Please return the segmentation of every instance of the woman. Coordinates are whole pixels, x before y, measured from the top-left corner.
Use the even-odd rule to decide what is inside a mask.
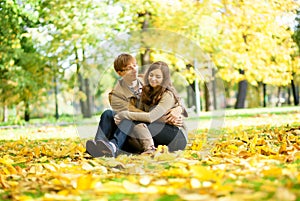
[[[170,151],[182,150],[186,147],[187,141],[187,131],[184,125],[175,126],[164,123],[164,118],[168,110],[179,105],[180,100],[175,89],[172,84],[171,79],[170,73],[168,65],[165,62],[159,61],[151,64],[149,68],[145,74],[144,81],[144,87],[143,85],[140,101],[138,107],[145,112],[137,112],[123,111],[118,113],[115,117],[115,121],[119,122],[124,119],[126,119],[138,122],[147,122],[145,123],[153,138],[155,146],[162,145],[167,145]],[[149,150],[149,146],[144,148]],[[185,117],[187,114],[184,109]],[[140,135],[137,132],[136,135]],[[136,124],[140,126],[137,122]]]

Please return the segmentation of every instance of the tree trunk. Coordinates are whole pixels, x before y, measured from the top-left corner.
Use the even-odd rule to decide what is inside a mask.
[[[79,91],[84,93],[83,84],[83,80],[82,76],[80,72],[78,72],[77,77],[78,79]],[[80,101],[81,114],[84,116],[84,113],[86,109],[85,108],[85,103],[82,99],[81,97],[79,101]]]
[[[89,84],[89,80],[86,78],[85,80],[80,72],[80,65],[77,61],[77,76],[78,81],[79,91],[85,94],[86,98],[85,100],[80,99],[80,104],[81,112],[84,118],[89,118],[91,117],[90,102],[90,95]],[[79,61],[77,49],[75,47],[75,54],[76,60]],[[83,55],[84,57],[84,53],[83,51]]]
[[[266,107],[267,105],[267,98],[266,85],[265,83],[262,84],[263,90],[263,107]]]
[[[188,85],[187,88],[187,105],[189,108],[193,106],[195,106],[196,102],[195,104],[195,82],[192,82],[194,83]]]
[[[4,102],[3,109],[3,122],[8,122],[8,108],[6,104]]]
[[[29,102],[27,101],[25,101],[25,105],[24,120],[27,122],[29,122],[30,118],[30,113]]]
[[[85,110],[83,114],[84,118],[90,118],[92,116],[91,107],[91,99],[90,88],[89,79],[87,78],[84,79],[85,89],[86,100],[85,103],[86,105]]]
[[[84,90],[86,97],[85,106],[85,110],[83,116],[84,118],[88,118],[92,117],[91,106],[91,99],[90,86],[90,82],[88,78],[85,78],[84,81],[84,89],[86,90]],[[86,57],[85,56],[85,52],[83,49],[83,64],[85,64]]]
[[[237,98],[235,106],[235,109],[245,108],[245,103],[247,92],[247,86],[248,84],[246,80],[243,80],[238,83],[238,89]],[[240,70],[240,74],[244,74],[244,70]]]
[[[290,87],[287,87],[288,98],[287,99],[287,103],[290,107],[291,103],[291,91]]]
[[[149,65],[151,63],[150,58],[150,49],[148,48],[147,47],[144,53],[141,53],[141,65],[142,65],[140,70],[141,70],[142,73],[146,72],[145,71],[146,65]],[[145,19],[142,22],[142,31],[147,31],[147,30],[149,27],[150,16],[151,16],[149,12],[146,11],[145,13],[139,13],[139,17],[141,17]]]
[[[58,104],[58,90],[56,74],[55,73],[54,82],[54,88],[55,102],[55,119],[57,120],[59,119]]]
[[[212,76],[213,78],[211,82],[212,82],[212,88],[213,104],[213,109],[217,110],[216,109],[218,108],[217,104],[217,100],[216,96],[217,96],[216,92],[217,86],[215,76],[215,70],[216,69],[212,68]]]
[[[281,106],[281,99],[280,101],[281,97],[281,88],[279,85],[278,89],[277,96],[276,108],[277,107]]]
[[[141,66],[142,64],[141,72],[144,73],[146,69],[147,68],[145,67],[151,63],[150,58],[150,50],[151,49],[147,48],[144,53],[141,53]]]
[[[291,80],[292,94],[293,92],[294,104],[295,106],[299,105],[299,95],[297,87],[295,85],[294,80]]]
[[[211,101],[209,95],[208,83],[205,83],[204,88],[204,95],[205,99],[204,97],[205,101],[205,111],[210,111],[211,105]]]

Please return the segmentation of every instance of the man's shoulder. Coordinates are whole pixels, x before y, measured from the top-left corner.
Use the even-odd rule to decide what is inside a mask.
[[[115,85],[113,89],[114,90],[118,90],[118,91],[123,89],[127,87],[126,86],[125,83],[123,79],[119,79]]]
[[[127,96],[130,92],[126,84],[123,79],[119,79],[121,80],[118,80],[115,86],[111,91],[110,94],[114,94],[120,96],[120,95],[123,96]]]

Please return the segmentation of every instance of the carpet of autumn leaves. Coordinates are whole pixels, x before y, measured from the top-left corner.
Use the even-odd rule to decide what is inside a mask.
[[[208,129],[191,131],[189,135],[190,143],[186,150],[173,153],[169,153],[166,147],[162,146],[151,156],[135,155],[121,155],[116,158],[91,158],[85,151],[84,140],[79,138],[32,140],[25,138],[14,140],[0,140],[0,200],[160,200],[272,200],[300,200],[300,129],[299,124],[285,125],[274,127],[268,124],[257,126],[240,126],[225,128],[213,135]],[[53,127],[50,132],[64,133],[68,131],[68,127]],[[30,134],[42,135],[48,132],[50,128],[40,128]]]

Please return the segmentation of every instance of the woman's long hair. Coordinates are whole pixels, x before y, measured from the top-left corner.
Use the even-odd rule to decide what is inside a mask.
[[[179,98],[175,89],[172,84],[168,65],[164,62],[160,61],[158,61],[151,64],[145,74],[144,79],[144,85],[142,90],[141,99],[142,103],[147,105],[151,107],[158,104],[161,99],[164,92],[169,91],[174,95],[175,99],[175,103],[179,103]],[[150,86],[149,81],[149,75],[151,71],[155,70],[159,68],[162,72],[163,76],[163,80],[160,86],[158,86],[154,88]]]

